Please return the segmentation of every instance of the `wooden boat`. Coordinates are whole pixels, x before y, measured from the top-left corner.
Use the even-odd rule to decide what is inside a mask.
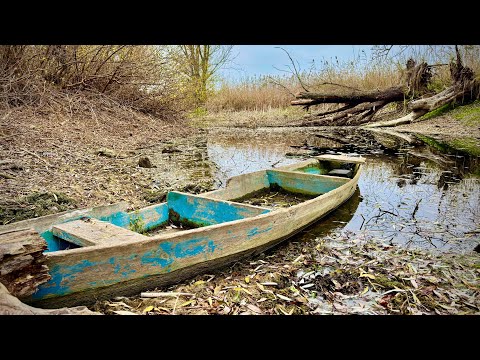
[[[39,286],[36,292],[19,300],[38,307],[51,307],[83,305],[120,295],[133,295],[145,290],[174,283],[252,255],[258,254],[286,239],[315,222],[350,198],[356,189],[364,158],[339,155],[323,155],[295,164],[241,175],[230,178],[225,188],[196,195],[173,191],[168,193],[166,202],[128,212],[128,204],[122,203],[50,215],[1,226],[0,235],[21,229],[35,229],[46,241],[49,248],[44,252],[51,279]],[[296,194],[310,195],[310,199],[290,207],[272,208],[247,204],[240,202],[251,195],[271,188],[278,189]],[[148,237],[144,232],[173,223],[190,229],[179,231],[167,230]]]

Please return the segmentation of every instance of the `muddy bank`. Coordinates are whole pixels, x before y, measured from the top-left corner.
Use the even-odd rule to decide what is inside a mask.
[[[3,224],[71,209],[88,207],[126,201],[130,203],[134,209],[161,201],[168,190],[183,190],[195,193],[212,189],[211,173],[213,166],[207,157],[205,132],[188,126],[183,122],[170,123],[148,116],[130,111],[122,117],[113,119],[109,113],[99,111],[96,117],[78,114],[75,120],[68,116],[31,109],[14,109],[0,119],[0,189],[0,224]],[[116,112],[117,117],[123,113]]]

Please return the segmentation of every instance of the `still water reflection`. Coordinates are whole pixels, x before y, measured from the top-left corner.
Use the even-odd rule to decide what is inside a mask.
[[[352,232],[375,237],[381,241],[404,246],[437,249],[441,251],[471,251],[480,241],[480,179],[478,175],[480,167],[480,159],[460,154],[440,154],[425,146],[388,151],[373,144],[371,148],[348,146],[329,152],[350,153],[361,153],[367,160],[359,182],[359,189],[349,201],[327,217],[304,232],[303,237],[318,237],[327,236],[331,231]],[[303,158],[294,158],[284,155],[292,151],[292,146],[304,145],[312,134],[299,134],[277,133],[270,135],[266,132],[262,132],[260,137],[250,133],[244,137],[236,130],[235,134],[217,134],[208,138],[208,156],[217,166],[216,179],[219,187],[223,187],[227,178],[243,173],[295,163]],[[328,152],[324,148],[319,153]]]

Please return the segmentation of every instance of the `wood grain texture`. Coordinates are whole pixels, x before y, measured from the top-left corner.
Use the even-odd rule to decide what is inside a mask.
[[[46,258],[43,252],[47,246],[45,241],[37,232],[32,229],[11,231],[0,234],[0,282],[5,285],[9,292],[16,296],[26,296],[30,295],[36,291],[38,286],[51,278],[48,272],[48,268],[44,264]]]
[[[105,244],[117,244],[128,241],[137,241],[147,239],[149,238],[136,232],[112,224],[107,222],[94,219],[88,219],[86,220],[78,220],[56,225],[52,229],[53,234],[58,237],[65,240],[81,246],[91,246]]]

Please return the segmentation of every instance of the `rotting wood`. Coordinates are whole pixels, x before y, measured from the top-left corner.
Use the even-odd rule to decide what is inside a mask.
[[[404,80],[406,85],[395,86],[384,90],[362,91],[356,89],[340,92],[321,93],[305,91],[296,95],[296,100],[291,101],[291,105],[300,105],[307,109],[313,105],[332,103],[344,104],[339,109],[328,111],[314,115],[307,116],[302,122],[294,124],[292,126],[355,125],[368,124],[363,126],[372,128],[379,127],[389,127],[411,123],[427,113],[449,103],[457,101],[461,102],[473,100],[480,96],[480,83],[470,68],[463,66],[459,52],[456,46],[457,59],[450,62],[450,71],[453,85],[437,94],[433,94],[428,85],[433,75],[431,70],[433,66],[446,65],[444,64],[429,65],[424,62],[417,64],[412,58],[407,61]],[[374,122],[378,111],[388,104],[394,102],[409,100],[407,107],[411,112],[397,119],[386,121]]]
[[[24,229],[0,234],[0,282],[4,284],[10,293],[15,296],[27,296],[33,294],[37,289],[39,285],[48,281],[51,277],[48,272],[48,268],[45,264],[46,257],[43,253],[47,246],[45,240],[35,231],[31,229]]]
[[[0,282],[0,315],[102,315],[100,313],[89,310],[86,306],[79,306],[71,308],[45,309],[37,308],[23,303],[16,297],[12,295],[4,285]]]

